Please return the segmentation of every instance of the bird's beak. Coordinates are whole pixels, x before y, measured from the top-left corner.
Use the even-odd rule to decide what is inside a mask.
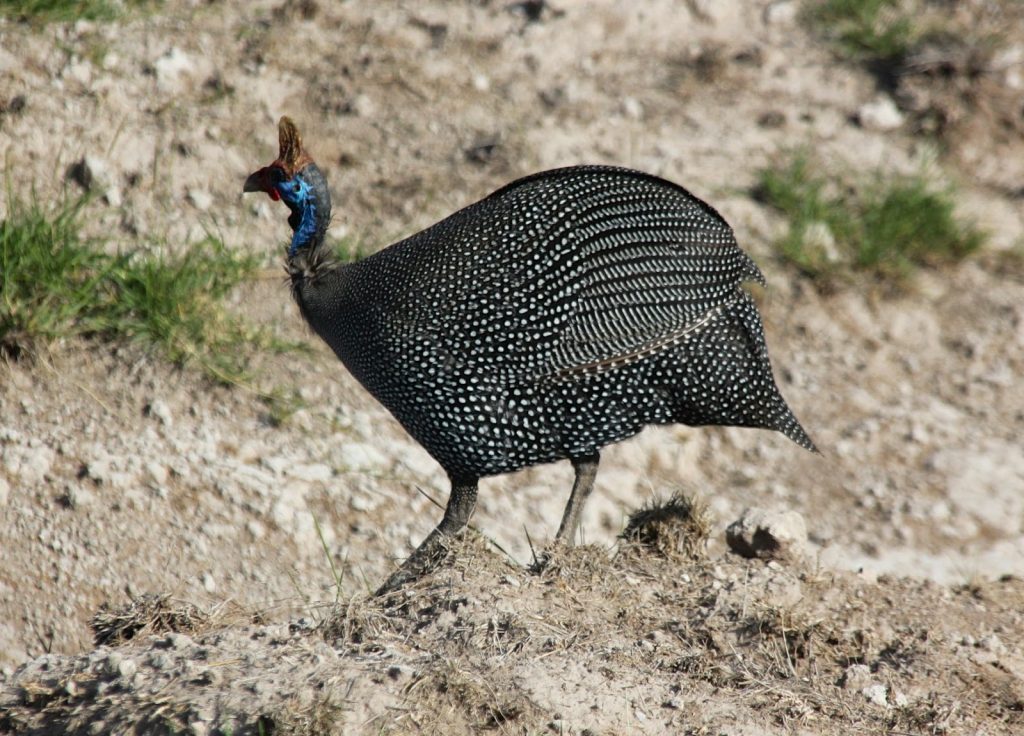
[[[247,178],[243,186],[243,193],[254,192],[264,192],[268,194],[272,200],[276,201],[280,200],[280,196],[276,189],[272,184],[270,174],[270,167],[264,167],[253,173]]]

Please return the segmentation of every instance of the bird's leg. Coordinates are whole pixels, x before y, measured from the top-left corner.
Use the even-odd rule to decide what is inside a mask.
[[[467,525],[476,503],[478,479],[474,477],[458,478],[450,475],[452,488],[442,521],[438,525],[426,538],[400,568],[393,573],[377,591],[375,595],[380,596],[391,592],[433,570],[444,557],[447,550],[445,543],[446,539],[458,533]]]
[[[564,543],[571,546],[573,544],[583,507],[592,490],[597,471],[600,454],[596,452],[592,455],[580,457],[571,459],[575,472],[575,481],[558,531],[555,538],[556,544]]]

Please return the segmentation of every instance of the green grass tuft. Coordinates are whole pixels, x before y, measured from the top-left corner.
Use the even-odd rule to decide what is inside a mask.
[[[919,33],[913,22],[913,17],[903,0],[812,0],[804,5],[804,14],[809,23],[835,42],[844,55],[860,60],[895,63],[905,57],[917,41]]]
[[[152,0],[0,0],[0,16],[19,20],[45,22],[69,22],[81,19],[104,21],[116,19],[131,8],[152,4]]]
[[[249,348],[291,349],[227,313],[222,300],[257,268],[256,259],[229,250],[213,237],[192,245],[178,255],[125,254],[110,255],[80,237],[77,221],[82,205],[81,201],[50,211],[36,204],[9,203],[9,216],[0,225],[0,350],[15,356],[41,342],[75,336],[135,341],[156,349],[165,358],[179,365],[194,364],[211,377],[230,384],[244,381]]]
[[[757,192],[758,198],[783,213],[789,221],[788,231],[778,244],[781,255],[807,275],[826,283],[844,280],[859,272],[894,286],[900,286],[917,268],[957,262],[981,247],[986,235],[972,224],[960,222],[955,215],[952,188],[936,191],[924,177],[885,177],[878,175],[866,181],[838,183],[834,192],[824,177],[815,174],[806,156],[796,154],[783,166],[761,170]]]

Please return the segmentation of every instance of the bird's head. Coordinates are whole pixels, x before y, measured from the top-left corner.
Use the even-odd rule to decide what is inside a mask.
[[[243,187],[243,192],[264,192],[275,201],[283,201],[291,211],[288,221],[293,231],[293,237],[288,256],[292,257],[301,251],[318,248],[322,243],[330,221],[331,207],[330,193],[324,176],[311,157],[304,149],[299,131],[292,120],[286,116],[279,121],[279,156],[275,161],[251,174],[246,180]]]

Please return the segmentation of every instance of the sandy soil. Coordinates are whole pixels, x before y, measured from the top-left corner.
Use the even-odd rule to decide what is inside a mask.
[[[253,395],[163,364],[137,347],[70,342],[0,366],[0,732],[467,733],[489,728],[501,733],[1012,733],[1024,728],[1024,587],[1024,390],[1024,270],[1007,253],[1024,241],[1024,139],[990,105],[938,145],[916,132],[911,110],[893,130],[870,125],[863,110],[887,96],[864,68],[841,63],[797,18],[791,2],[503,3],[225,2],[173,4],[113,22],[35,27],[0,19],[0,144],[8,188],[49,201],[79,186],[67,172],[85,158],[99,195],[86,210],[85,227],[113,249],[177,248],[213,232],[230,246],[266,255],[267,274],[233,295],[238,314],[311,345],[311,353],[253,358],[264,385],[298,390],[306,406],[280,426]],[[444,475],[303,327],[278,273],[286,211],[266,199],[240,198],[244,176],[276,155],[275,121],[285,112],[297,120],[334,189],[334,234],[374,249],[421,228],[523,173],[580,162],[624,164],[674,179],[716,206],[769,277],[769,288],[757,294],[782,390],[824,453],[815,457],[772,433],[661,427],[608,450],[582,525],[586,547],[540,575],[522,568],[552,537],[572,481],[567,462],[484,481],[474,523],[508,558],[474,537],[432,578],[385,602],[367,601],[370,590],[434,527],[448,487]],[[781,264],[771,245],[784,224],[750,195],[759,168],[800,145],[810,147],[831,172],[925,172],[960,186],[959,209],[991,233],[986,252],[954,268],[921,272],[908,293],[894,297],[864,283],[825,295]],[[630,512],[679,488],[705,499],[714,518],[704,556],[668,558],[616,542]],[[727,552],[722,530],[748,506],[799,511],[807,521],[812,555],[797,565],[742,560]],[[1005,53],[978,81],[1000,91],[1022,89],[1024,27],[1004,23]],[[94,648],[92,616],[133,603],[147,630]],[[170,595],[160,606],[190,615],[155,615],[145,594]]]

